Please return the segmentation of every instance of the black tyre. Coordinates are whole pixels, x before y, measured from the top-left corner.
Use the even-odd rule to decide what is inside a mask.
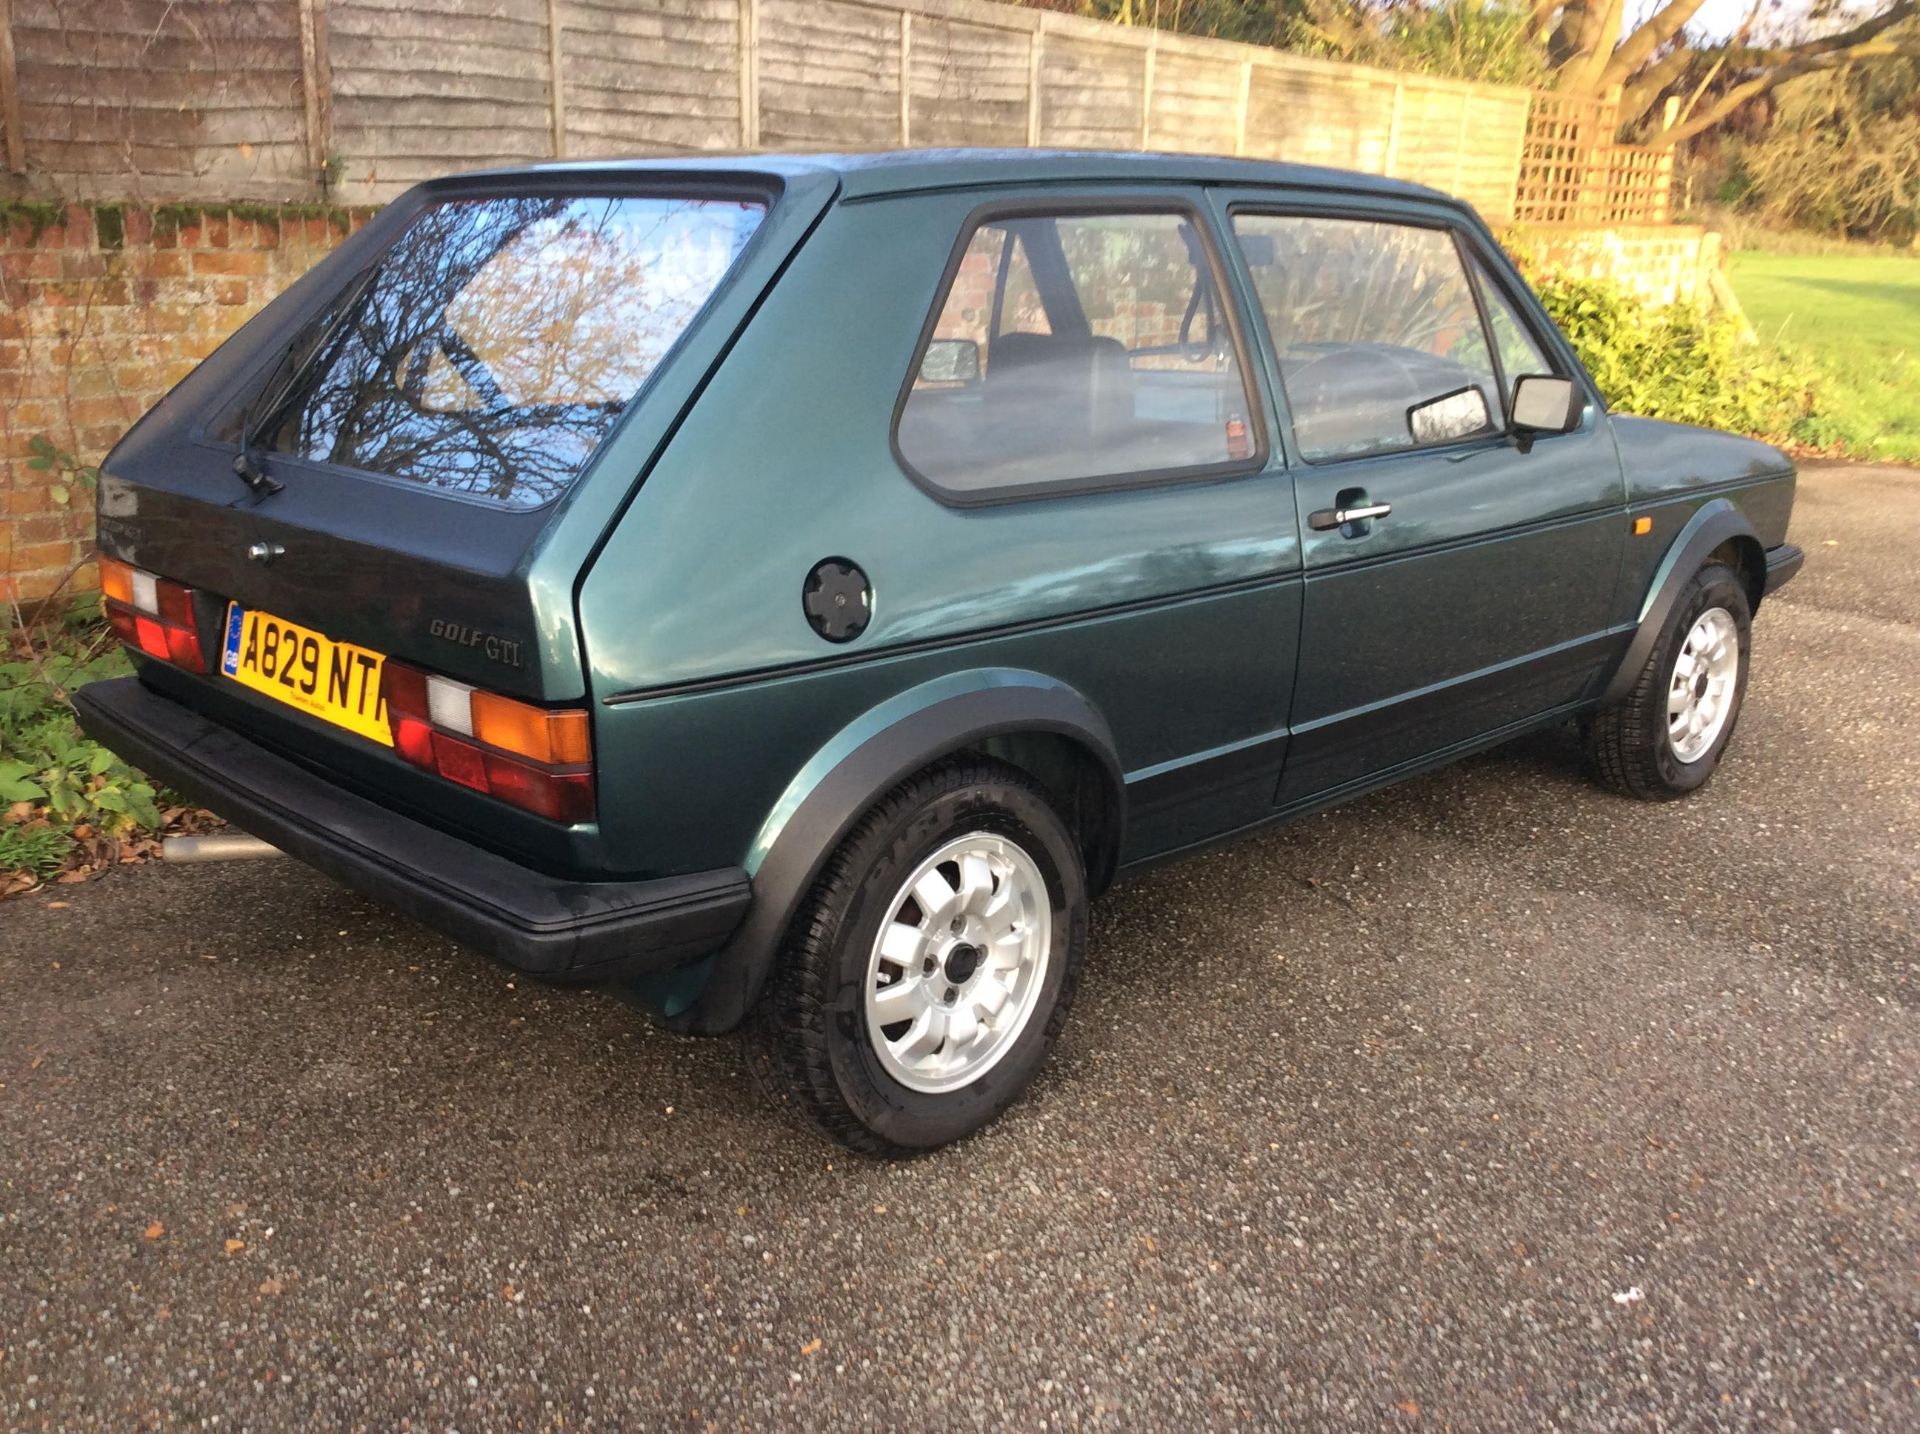
[[[1617,791],[1648,800],[1671,800],[1700,788],[1711,778],[1735,730],[1747,682],[1751,636],[1751,612],[1746,588],[1738,574],[1720,563],[1709,563],[1696,573],[1678,600],[1630,694],[1619,704],[1596,713],[1586,725],[1586,745],[1600,782]]]
[[[1066,1017],[1085,948],[1087,896],[1081,849],[1038,785],[1018,770],[989,760],[965,758],[941,763],[904,783],[869,810],[833,855],[799,912],[755,1014],[756,1060],[775,1097],[796,1103],[834,1138],[861,1152],[889,1157],[925,1151],[959,1139],[991,1121],[1019,1096],[1041,1066]]]

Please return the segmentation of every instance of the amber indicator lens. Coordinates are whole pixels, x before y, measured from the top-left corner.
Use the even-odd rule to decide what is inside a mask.
[[[103,557],[99,561],[103,606],[110,626],[123,642],[148,656],[196,673],[209,670],[195,618],[193,590],[115,559]]]

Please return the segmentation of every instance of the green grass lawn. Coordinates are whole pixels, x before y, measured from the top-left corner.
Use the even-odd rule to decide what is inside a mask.
[[[1745,251],[1730,256],[1729,277],[1740,301],[1761,338],[1816,359],[1826,375],[1818,407],[1836,439],[1860,456],[1920,463],[1920,258],[1896,256],[1804,256]]]

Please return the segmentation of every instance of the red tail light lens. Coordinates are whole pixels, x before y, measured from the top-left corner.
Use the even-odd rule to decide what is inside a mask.
[[[432,739],[436,770],[447,779],[483,792],[489,791],[485,755],[479,747],[437,731]]]
[[[511,758],[490,753],[485,756],[489,791],[497,797],[558,822],[571,825],[591,819],[594,807],[592,776],[588,771],[554,771]]]
[[[588,711],[547,709],[486,692],[388,660],[383,667],[383,690],[396,752],[406,761],[449,780],[559,823],[575,824],[591,820],[595,810]]]
[[[169,661],[189,671],[204,672],[209,669],[203,655],[196,629],[165,625],[165,640]]]
[[[114,559],[102,557],[99,561],[104,608],[109,624],[122,641],[149,656],[194,672],[207,672],[208,666],[197,626],[193,590]]]

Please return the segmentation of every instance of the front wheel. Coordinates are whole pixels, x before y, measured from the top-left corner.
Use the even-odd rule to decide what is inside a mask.
[[[872,807],[834,853],[795,921],[755,1017],[762,1064],[778,1096],[795,1101],[833,1137],[866,1154],[901,1156],[947,1144],[987,1124],[1018,1097],[1039,1069],[1067,1014],[1085,945],[1087,885],[1079,846],[1040,788],[1019,770],[985,759],[955,759],[911,779]]]
[[[1746,589],[1738,574],[1720,563],[1708,563],[1689,581],[1628,697],[1593,716],[1586,728],[1586,744],[1601,783],[1629,795],[1655,800],[1678,798],[1704,785],[1713,774],[1733,734],[1747,683],[1751,636],[1751,610]]]

